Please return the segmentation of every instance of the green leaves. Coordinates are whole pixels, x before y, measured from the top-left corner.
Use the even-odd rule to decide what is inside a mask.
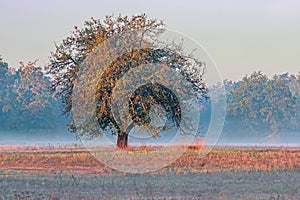
[[[187,82],[191,82],[196,92],[197,97],[201,98],[208,92],[203,78],[205,69],[205,65],[191,55],[186,55],[182,47],[174,43],[168,44],[159,41],[158,36],[165,31],[165,26],[163,22],[156,19],[148,19],[145,14],[130,16],[108,16],[103,20],[93,19],[86,21],[83,28],[78,28],[76,25],[72,34],[62,41],[61,45],[56,45],[56,51],[51,53],[50,62],[47,68],[47,73],[53,77],[52,89],[56,91],[56,95],[61,98],[64,105],[64,110],[66,114],[72,111],[74,123],[78,120],[77,126],[79,130],[81,125],[89,127],[85,123],[81,123],[89,107],[89,102],[95,102],[96,106],[96,117],[101,129],[104,129],[110,126],[115,126],[113,132],[124,132],[125,128],[120,128],[115,120],[112,112],[111,99],[112,92],[119,80],[129,71],[141,65],[153,63],[174,69],[186,78]],[[158,96],[152,95],[137,94],[147,100],[146,96],[150,98],[157,98],[155,103],[162,104],[169,112],[176,124],[180,124],[180,110],[177,105],[178,104],[170,93],[165,92]],[[148,101],[134,109],[132,108],[131,119],[137,123],[150,124],[147,114],[150,112],[150,106],[153,102]],[[128,78],[134,83],[142,77],[143,73],[137,72]],[[125,87],[120,96],[115,99],[123,99],[125,94],[131,87]],[[97,131],[88,131],[84,129],[84,132],[98,135]],[[87,92],[87,95],[76,94],[76,90],[79,93]],[[149,92],[154,93],[150,88],[146,88]],[[157,76],[165,76],[159,72]],[[76,113],[76,109],[84,110]],[[180,85],[179,79],[175,85]],[[82,87],[86,84],[89,87]],[[73,131],[74,126],[70,125]],[[148,70],[144,68],[140,71]],[[95,87],[96,92],[92,91]],[[168,107],[165,102],[169,103]],[[177,89],[184,90],[179,87]]]
[[[30,62],[26,65],[22,64],[16,73],[12,73],[8,69],[5,75],[5,80],[1,81],[0,95],[0,102],[1,122],[0,120],[1,129],[19,129],[21,130],[26,129],[49,128],[55,128],[55,109],[54,104],[55,100],[53,99],[49,90],[48,89],[50,82],[49,78],[45,77],[40,67],[36,66],[35,62]]]
[[[234,119],[242,121],[243,126],[257,130],[267,129],[276,133],[281,129],[290,128],[292,119],[295,117],[296,109],[296,100],[291,91],[289,85],[296,78],[287,74],[276,75],[271,79],[259,71],[253,73],[249,76],[245,76],[230,93],[230,100],[228,106],[228,115]]]

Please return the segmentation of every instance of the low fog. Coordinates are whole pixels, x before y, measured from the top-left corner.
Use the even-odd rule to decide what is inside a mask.
[[[67,129],[59,128],[61,129],[49,130],[36,130],[22,131],[0,131],[0,145],[43,145],[47,146],[62,145],[83,145],[79,139],[76,139],[75,135],[69,132]],[[235,130],[235,134],[227,130],[223,130],[217,142],[216,146],[226,146],[249,147],[300,147],[300,132],[282,132],[275,135],[270,134],[266,136],[252,135],[245,135],[242,130]],[[173,139],[177,131],[164,131],[156,138],[146,137],[148,138],[138,138],[133,136],[129,136],[129,144],[133,145],[135,144],[139,145],[152,144],[169,144]],[[117,137],[107,134],[107,138],[111,141],[112,144],[116,142]],[[196,137],[195,140],[191,143],[196,143]]]

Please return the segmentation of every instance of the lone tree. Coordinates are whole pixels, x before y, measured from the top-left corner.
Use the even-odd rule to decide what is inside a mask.
[[[114,59],[114,61],[108,64],[100,78],[97,82],[97,91],[93,98],[85,101],[93,100],[96,104],[95,116],[101,129],[110,129],[112,134],[118,134],[117,146],[122,149],[127,148],[128,142],[128,135],[131,129],[136,125],[149,125],[151,121],[149,114],[151,106],[155,104],[161,105],[167,111],[168,120],[171,120],[178,128],[182,119],[182,115],[178,100],[172,91],[160,84],[151,84],[145,85],[136,90],[129,99],[129,112],[131,116],[132,122],[125,131],[118,125],[112,114],[111,101],[111,97],[112,91],[119,79],[128,71],[142,64],[155,63],[170,67],[181,73],[192,85],[195,92],[200,100],[207,94],[207,88],[203,78],[205,68],[204,64],[190,55],[186,55],[181,46],[164,44],[160,43],[160,45],[156,45],[151,44],[149,48],[138,48],[130,49],[120,56]],[[71,113],[73,107],[72,102],[74,87],[81,67],[86,61],[88,55],[94,51],[98,45],[106,41],[111,38],[116,37],[126,32],[138,31],[145,38],[154,38],[166,30],[163,22],[156,19],[148,19],[145,14],[130,16],[117,16],[119,17],[107,16],[103,21],[93,18],[85,23],[83,28],[74,27],[74,31],[70,36],[63,40],[61,44],[57,45],[55,51],[51,53],[49,64],[46,69],[48,74],[52,76],[53,80],[51,88],[56,91],[56,96],[60,98],[64,106],[64,113]],[[99,131],[94,130],[76,134],[85,134],[91,137],[98,136]],[[68,125],[71,131],[76,132],[77,127],[72,123]],[[102,59],[112,56],[104,53],[102,53]],[[138,74],[133,78],[139,79]]]

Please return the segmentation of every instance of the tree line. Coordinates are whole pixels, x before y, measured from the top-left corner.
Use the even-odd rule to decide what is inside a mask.
[[[299,132],[300,128],[300,71],[296,76],[288,73],[277,75],[277,74],[272,77],[269,77],[260,71],[254,71],[251,75],[247,75],[239,81],[224,80],[222,84],[217,84],[209,89],[212,91],[216,91],[224,86],[226,92],[227,102],[226,117],[223,130],[234,135],[234,132],[246,134],[252,134],[267,135],[290,131],[295,132]],[[207,122],[210,116],[211,106],[211,99],[206,102],[203,102],[204,108],[202,121]],[[214,100],[218,102],[218,97]]]
[[[245,130],[245,134],[253,132],[256,133],[277,133],[283,130],[296,131],[300,131],[300,71],[297,75],[293,75],[286,73],[269,77],[260,71],[251,74],[244,77],[239,81],[224,80],[222,84],[216,84],[208,90],[216,90],[221,87],[225,87],[227,99],[227,111],[224,130]],[[1,113],[0,120],[0,130],[49,129],[57,128],[58,118],[62,113],[59,101],[53,96],[53,92],[49,88],[52,80],[43,72],[42,68],[37,66],[35,62],[30,62],[27,64],[20,63],[19,69],[9,68],[7,63],[0,56],[0,109]],[[209,121],[211,109],[211,98],[202,102],[203,106],[201,119],[204,123]]]
[[[44,74],[41,67],[37,66],[35,62],[30,62],[27,64],[21,63],[18,69],[8,67],[8,65],[0,55],[0,130],[17,130],[40,129],[52,129],[56,128],[59,121],[59,102],[52,96],[52,92],[48,89],[51,82],[51,79]]]

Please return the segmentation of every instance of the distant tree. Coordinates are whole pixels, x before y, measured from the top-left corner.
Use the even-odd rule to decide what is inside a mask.
[[[23,127],[30,128],[53,128],[55,124],[55,119],[54,100],[51,95],[48,89],[50,83],[49,78],[45,77],[43,73],[41,68],[36,66],[35,62],[30,62],[25,66],[22,62],[18,72],[20,79],[18,86],[16,102],[18,108],[19,114],[24,120]],[[18,123],[22,124],[20,120]]]
[[[6,92],[7,94],[7,84],[8,68],[8,64],[4,61],[2,57],[0,55],[0,110],[1,114],[0,119],[0,124],[1,128],[3,126],[3,122],[5,118],[4,114],[2,114],[3,112],[3,108],[5,100],[6,102],[7,97]]]
[[[0,75],[1,85],[3,85],[3,82],[1,82],[5,80],[5,77],[8,72],[8,65],[3,59],[0,54]]]
[[[54,128],[55,124],[55,118],[54,101],[48,88],[50,84],[49,78],[45,77],[40,67],[36,66],[35,62],[29,62],[27,65],[21,64],[20,68],[14,73],[8,72],[7,78],[7,82],[5,92],[5,100],[4,100],[1,112],[1,116],[5,116],[1,123],[3,123],[1,128],[8,129],[22,130],[27,129]]]
[[[123,149],[127,147],[128,133],[134,124],[149,124],[149,120],[148,116],[151,105],[158,103],[166,109],[170,118],[177,126],[180,124],[181,116],[181,112],[178,104],[171,92],[162,86],[155,84],[143,87],[142,90],[135,91],[135,96],[131,97],[130,106],[130,112],[133,122],[126,131],[120,128],[113,117],[110,103],[112,90],[120,78],[130,69],[142,64],[153,63],[160,63],[180,70],[185,77],[193,84],[195,89],[202,97],[206,92],[206,87],[203,79],[204,67],[201,62],[185,55],[180,47],[173,49],[166,45],[163,47],[154,46],[146,49],[140,48],[130,49],[120,57],[116,58],[114,62],[110,63],[98,83],[98,91],[95,95],[94,99],[86,99],[86,101],[95,101],[97,106],[96,115],[101,129],[110,128],[113,134],[118,134],[117,146]],[[61,44],[56,46],[56,50],[51,53],[50,62],[47,68],[47,73],[53,77],[52,89],[56,91],[56,95],[62,99],[65,113],[69,113],[73,109],[72,100],[73,90],[80,66],[91,52],[100,44],[108,39],[123,33],[133,31],[138,31],[142,33],[142,37],[154,37],[166,30],[163,22],[155,19],[148,19],[145,14],[130,17],[121,15],[115,18],[107,15],[104,21],[98,20],[93,18],[85,22],[85,26],[81,29],[75,27],[72,35],[63,40]],[[90,134],[92,137],[100,134],[95,131],[88,131],[84,134]],[[69,128],[75,132],[77,127],[73,124],[69,124]],[[110,58],[104,52],[101,59]],[[122,42],[127,42],[125,37]],[[135,78],[139,78],[137,74]]]
[[[234,88],[230,94],[231,100],[228,106],[228,115],[233,119],[237,120],[241,120],[244,125],[250,127],[257,126],[260,124],[262,124],[261,121],[262,118],[260,110],[264,108],[263,101],[265,95],[261,93],[267,85],[268,78],[260,72],[254,72],[251,76],[247,76],[242,79],[239,86]]]
[[[294,97],[289,87],[291,80],[290,74],[283,74],[281,75],[275,75],[272,79],[268,81],[268,86],[265,90],[266,98],[265,102],[266,108],[262,110],[264,117],[265,115],[264,123],[267,123],[274,132],[277,133],[279,129],[285,129],[290,128],[291,121],[295,115],[296,102]]]
[[[274,133],[277,133],[279,129],[285,128],[289,125],[291,120],[295,113],[295,100],[292,95],[289,86],[290,76],[287,74],[277,76],[277,75],[270,79],[260,71],[253,73],[249,76],[244,77],[238,86],[233,89],[230,95],[231,100],[228,105],[228,115],[234,119],[241,122],[244,127],[249,127],[253,130],[258,130],[262,131],[263,129],[270,130]]]
[[[296,103],[295,114],[295,118],[293,120],[293,129],[295,129],[300,130],[300,72],[297,73],[299,74],[292,76],[291,75],[291,80],[289,85],[293,96],[295,97]]]

